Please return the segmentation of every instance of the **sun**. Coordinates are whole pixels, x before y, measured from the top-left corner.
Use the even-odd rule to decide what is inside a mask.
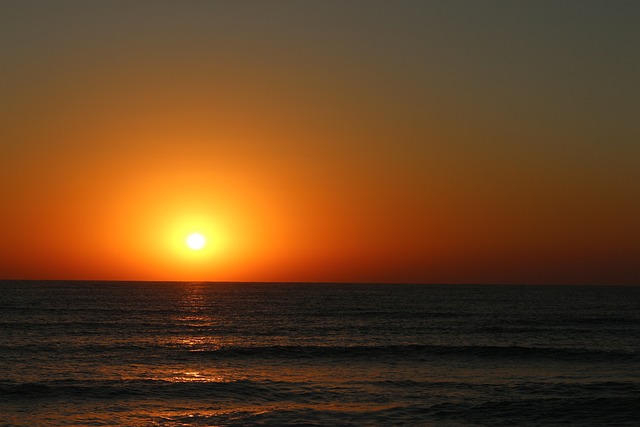
[[[193,250],[198,250],[202,249],[205,245],[206,244],[206,240],[204,236],[202,234],[198,233],[191,233],[186,239],[186,243],[189,248]]]

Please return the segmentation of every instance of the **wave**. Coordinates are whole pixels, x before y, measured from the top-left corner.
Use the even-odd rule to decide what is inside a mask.
[[[537,381],[514,383],[499,383],[444,381],[389,380],[379,381],[366,382],[365,385],[404,391],[435,390],[475,390],[486,394],[500,391],[523,397],[550,396],[581,397],[591,397],[605,394],[610,397],[617,396],[640,396],[640,383],[629,381],[603,381],[585,382],[553,381]],[[363,383],[359,382],[351,382],[347,384],[358,385]]]
[[[540,395],[534,396],[497,384],[479,384],[455,382],[385,381],[381,382],[343,383],[341,387],[321,387],[310,382],[263,381],[244,380],[225,382],[174,382],[158,380],[131,380],[127,381],[60,381],[25,383],[0,382],[0,402],[19,404],[28,401],[66,405],[100,401],[126,401],[128,407],[145,408],[152,402],[162,402],[163,406],[182,407],[215,403],[215,407],[230,409],[209,414],[175,414],[163,416],[163,425],[416,425],[450,423],[481,425],[609,425],[632,426],[640,417],[639,384],[618,382],[555,384],[556,392],[562,391],[564,395],[544,394],[550,390],[545,383],[530,383],[528,387],[539,388]],[[450,399],[433,392],[441,387],[461,390],[455,395],[475,387],[483,388],[482,398]],[[499,398],[495,398],[494,388],[504,391]],[[122,414],[110,413],[114,417]]]
[[[330,408],[302,407],[293,407],[265,410],[257,412],[244,411],[212,414],[203,414],[171,417],[162,421],[174,423],[170,425],[219,425],[232,426],[297,425],[311,426],[332,425],[350,426],[373,425],[441,425],[456,426],[479,425],[511,426],[516,425],[570,425],[593,426],[611,425],[635,427],[640,414],[638,408],[639,399],[632,398],[619,400],[602,398],[590,399],[545,399],[526,401],[509,401],[489,402],[475,406],[462,403],[444,403],[429,405],[398,405],[386,408],[374,407],[344,408],[340,406]]]
[[[538,423],[561,425],[577,424],[584,425],[634,425],[640,417],[640,397],[593,397],[591,398],[547,398],[486,402],[471,408],[467,411],[466,418],[477,422],[495,425],[512,425]]]
[[[635,395],[625,397],[599,397],[581,398],[567,397],[557,398],[507,399],[495,401],[473,402],[446,402],[430,405],[401,405],[379,411],[377,415],[382,419],[399,420],[429,420],[437,423],[454,421],[461,424],[504,426],[521,425],[571,425],[594,426],[608,425],[625,426],[635,426],[640,416],[640,399]]]
[[[0,381],[0,399],[46,398],[51,397],[115,398],[140,396],[146,398],[214,397],[221,398],[245,398],[249,396],[263,400],[280,400],[313,401],[318,397],[339,397],[354,391],[386,394],[396,396],[399,391],[415,396],[418,391],[432,392],[436,390],[474,390],[490,394],[500,389],[508,395],[522,397],[522,400],[531,400],[537,396],[554,397],[617,397],[634,396],[640,399],[640,383],[629,381],[559,382],[536,381],[510,384],[475,382],[418,380],[346,381],[330,385],[301,381],[251,380],[247,379],[233,380],[200,380],[196,381],[152,379],[106,380],[52,380],[44,382],[30,382]]]
[[[291,345],[257,346],[215,346],[187,347],[175,344],[169,344],[125,342],[115,342],[102,344],[74,345],[69,343],[34,345],[14,345],[8,344],[0,345],[0,353],[38,353],[63,354],[84,353],[102,355],[124,352],[130,354],[138,353],[146,355],[155,353],[170,356],[181,356],[227,359],[263,358],[270,359],[306,359],[349,358],[366,360],[377,359],[428,359],[436,357],[455,357],[522,360],[535,359],[551,359],[555,361],[596,362],[618,363],[623,362],[640,362],[640,352],[612,351],[595,349],[511,346],[461,346],[416,344],[412,345],[343,346]]]
[[[0,397],[5,399],[42,398],[52,397],[59,398],[81,398],[85,399],[106,398],[120,398],[128,396],[139,396],[147,398],[168,398],[191,397],[195,396],[204,397],[214,396],[218,398],[237,395],[237,397],[266,395],[268,390],[267,385],[245,380],[229,382],[176,382],[161,380],[130,380],[126,381],[53,381],[45,383],[38,382],[24,383],[0,383]]]
[[[212,357],[254,357],[277,358],[358,358],[367,359],[384,357],[401,358],[427,358],[441,356],[523,359],[536,358],[550,358],[555,360],[574,361],[596,361],[600,360],[608,362],[621,361],[640,361],[640,354],[634,352],[610,351],[587,349],[548,348],[540,347],[504,346],[471,346],[421,345],[364,346],[276,346],[254,347],[224,347],[213,350],[201,350],[195,352]]]

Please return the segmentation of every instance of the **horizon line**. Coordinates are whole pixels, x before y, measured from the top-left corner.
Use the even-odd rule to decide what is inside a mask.
[[[392,282],[386,281],[382,282],[370,281],[252,281],[198,280],[147,280],[111,279],[11,279],[0,278],[0,282],[91,282],[114,283],[173,283],[196,284],[253,284],[276,285],[293,285],[297,284],[320,285],[391,285],[440,286],[581,286],[604,287],[631,287],[640,286],[640,283],[559,283],[521,282],[505,283],[471,282]]]

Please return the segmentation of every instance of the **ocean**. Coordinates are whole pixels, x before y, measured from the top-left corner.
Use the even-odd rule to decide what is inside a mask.
[[[521,425],[640,426],[640,287],[407,285],[141,282],[4,281],[0,283],[0,425],[5,426],[391,426],[480,426]]]

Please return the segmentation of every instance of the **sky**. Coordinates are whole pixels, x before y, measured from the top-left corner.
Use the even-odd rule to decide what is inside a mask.
[[[58,1],[2,0],[0,8],[0,279],[53,279],[568,284],[640,284],[640,2],[634,1],[553,0],[517,1],[194,1]],[[196,231],[208,240],[202,250],[189,250],[184,239]]]

